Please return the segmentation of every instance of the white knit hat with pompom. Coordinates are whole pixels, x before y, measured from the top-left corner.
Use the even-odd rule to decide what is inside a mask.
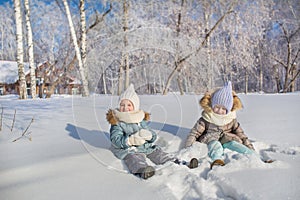
[[[132,84],[130,84],[128,88],[120,95],[119,100],[119,104],[120,106],[120,102],[124,99],[127,99],[131,101],[134,107],[134,111],[140,110],[139,109],[140,105],[140,101],[138,96],[136,92],[135,93],[134,85]]]

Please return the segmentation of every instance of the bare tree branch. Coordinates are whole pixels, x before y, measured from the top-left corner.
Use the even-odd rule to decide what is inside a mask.
[[[196,52],[193,52],[186,56],[182,58],[179,62],[180,63],[184,61],[194,54],[197,54],[202,48],[206,43],[208,39],[213,32],[218,26],[225,18],[228,15],[233,12],[231,9],[227,11],[216,23],[210,30],[206,35],[204,39],[201,43],[199,47],[194,51]]]
[[[108,10],[101,15],[101,17],[99,17],[98,11],[94,11],[96,12],[96,18],[93,24],[91,24],[87,30],[87,32],[93,28],[98,24],[103,21],[105,16],[112,10],[112,5],[110,2],[110,6]]]
[[[32,123],[33,123],[34,119],[33,117],[32,119],[25,130],[20,137],[19,137],[12,141],[13,142],[15,142],[23,137],[24,137]],[[30,131],[27,135],[31,133]],[[28,139],[31,140],[31,137]]]
[[[16,115],[16,108],[15,110],[13,120],[11,128],[11,133],[12,131],[15,123]]]
[[[291,80],[287,86],[288,89],[294,82],[300,74],[300,70],[298,70],[296,74]]]
[[[280,64],[286,68],[288,67],[284,62],[271,55],[269,56],[276,61],[276,62]]]

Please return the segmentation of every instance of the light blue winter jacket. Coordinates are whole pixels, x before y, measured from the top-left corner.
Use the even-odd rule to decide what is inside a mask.
[[[138,123],[126,123],[122,121],[119,121],[115,116],[113,112],[115,112],[113,110],[109,110],[106,116],[107,121],[111,124],[110,133],[111,146],[111,150],[114,154],[114,155],[120,159],[123,159],[127,154],[134,153],[138,152],[139,153],[151,154],[156,148],[158,148],[154,143],[157,137],[157,135],[153,130],[148,127],[147,122],[148,121],[150,117],[149,113],[145,113],[145,116],[143,120]],[[149,130],[152,134],[152,139],[139,146],[129,146],[127,142],[128,138],[135,133],[141,129],[145,129]]]

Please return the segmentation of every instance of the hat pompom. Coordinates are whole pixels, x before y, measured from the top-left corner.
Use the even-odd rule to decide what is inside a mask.
[[[218,90],[213,94],[212,98],[212,102],[211,105],[213,109],[215,105],[220,105],[225,107],[227,111],[227,113],[230,112],[233,106],[233,102],[232,87],[231,81],[229,81],[224,87]]]
[[[128,88],[120,95],[119,100],[119,105],[120,103],[123,99],[127,99],[131,101],[134,107],[134,111],[140,110],[139,109],[140,105],[140,101],[138,96],[136,92],[135,93],[134,85],[132,84],[130,84]]]

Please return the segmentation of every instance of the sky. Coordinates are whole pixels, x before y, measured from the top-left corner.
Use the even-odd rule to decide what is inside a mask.
[[[13,3],[12,2],[14,1],[10,0],[0,0],[0,5],[5,4],[7,2]]]
[[[105,118],[105,114],[109,108],[115,108],[118,101],[118,96],[93,95],[87,98],[77,96],[59,95],[53,95],[50,99],[18,100],[16,96],[0,96],[0,112],[2,116],[0,136],[0,199],[18,200],[63,199],[79,200],[84,199],[137,199],[154,200],[176,199],[192,200],[196,199],[225,200],[233,199],[240,200],[263,200],[300,199],[299,187],[300,183],[300,147],[299,122],[298,115],[300,108],[300,92],[287,94],[238,94],[245,107],[237,113],[239,122],[256,149],[257,155],[247,156],[225,150],[225,166],[209,169],[210,161],[207,155],[207,149],[206,145],[198,143],[187,149],[181,148],[188,133],[201,114],[198,102],[202,95],[187,95],[181,96],[175,93],[170,93],[166,96],[156,95],[140,95],[141,109],[151,113],[151,119],[149,125],[158,135],[157,143],[166,151],[186,160],[192,157],[197,157],[200,163],[198,168],[192,169],[172,163],[155,166],[149,161],[149,165],[153,165],[156,169],[156,174],[147,180],[143,180],[128,173],[122,162],[113,155],[109,149],[110,145],[109,136],[109,125]],[[270,158],[276,161],[270,164],[263,163],[260,158],[266,159]]]

